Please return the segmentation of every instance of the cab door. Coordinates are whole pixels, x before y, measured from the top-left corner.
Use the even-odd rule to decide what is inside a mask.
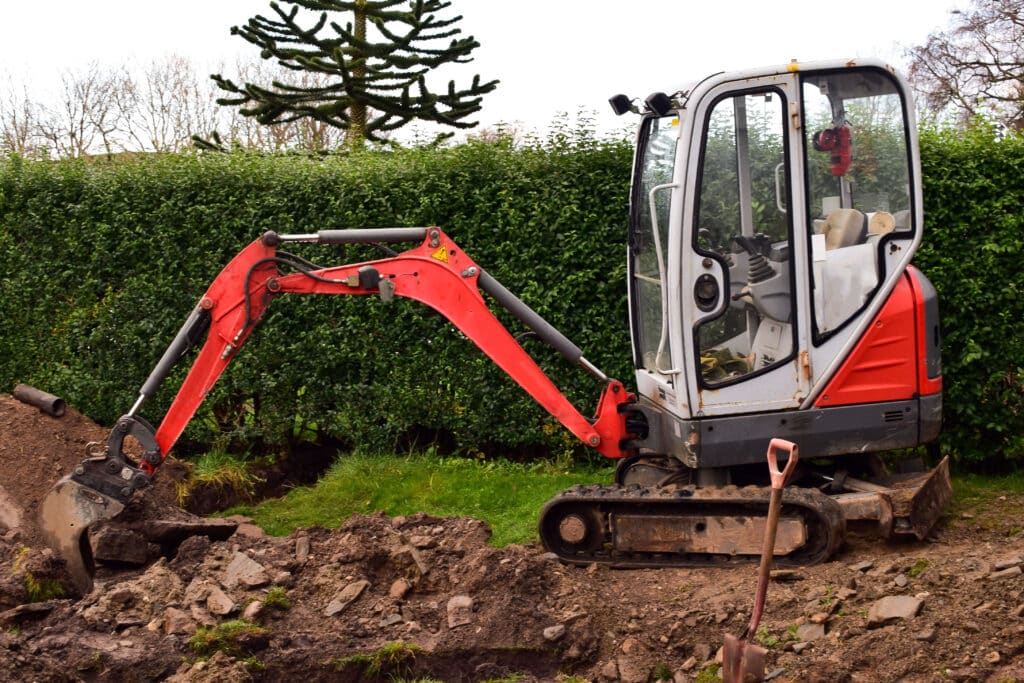
[[[691,415],[701,417],[799,408],[809,390],[808,356],[806,238],[802,187],[792,179],[803,177],[801,154],[798,76],[787,73],[720,83],[701,95],[691,114],[693,123],[681,234],[681,294],[683,354],[691,368],[685,375]]]

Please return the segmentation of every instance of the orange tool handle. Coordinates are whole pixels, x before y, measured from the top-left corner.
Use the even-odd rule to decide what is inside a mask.
[[[767,454],[771,484],[772,489],[782,489],[785,485],[785,483],[798,461],[798,447],[795,443],[779,438],[772,438],[770,442]],[[779,470],[778,465],[777,452],[782,449],[788,453],[788,459],[783,470]]]

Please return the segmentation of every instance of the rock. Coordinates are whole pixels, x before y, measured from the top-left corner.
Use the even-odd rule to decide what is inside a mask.
[[[393,582],[389,590],[389,594],[392,598],[403,599],[408,593],[412,587],[411,583],[406,578],[400,578]]]
[[[1014,565],[1007,568],[990,573],[987,577],[990,580],[996,581],[1019,576],[1024,572],[1020,565]]]
[[[1024,602],[1015,608],[1011,613],[1012,616],[1016,618],[1021,618],[1024,614]]]
[[[1020,555],[1013,555],[1001,558],[995,561],[993,565],[994,570],[999,571],[1011,568],[1015,566],[1021,565],[1024,561]]]
[[[923,600],[909,596],[886,596],[872,604],[868,617],[868,627],[875,627],[880,626],[897,619],[908,619],[916,616],[923,605]]]
[[[936,639],[937,633],[936,629],[933,627],[928,627],[914,634],[913,637],[916,640],[926,642],[932,642]]]
[[[803,574],[796,570],[790,569],[777,569],[771,571],[770,576],[771,580],[779,582],[792,582],[801,581],[805,578]]]
[[[548,627],[543,630],[543,635],[544,639],[550,642],[555,642],[562,638],[566,632],[566,627],[562,624],[556,624],[556,625]]]
[[[894,579],[894,585],[898,587],[905,587],[909,582],[908,577],[904,574],[898,574]]]
[[[797,654],[801,653],[806,649],[812,647],[812,643],[805,641],[793,643],[792,648],[793,652]]]
[[[699,643],[694,647],[693,656],[701,663],[708,661],[712,654],[713,649],[708,643]]]
[[[824,624],[828,619],[830,615],[826,612],[819,612],[810,616],[809,620],[811,624]]]
[[[447,606],[447,618],[449,628],[454,628],[472,623],[474,602],[471,597],[463,595],[456,595],[449,599]]]
[[[401,623],[405,620],[402,615],[398,613],[390,613],[381,620],[379,624],[382,627],[386,627]]]
[[[619,678],[620,683],[647,683],[650,677],[650,664],[647,663],[643,657],[619,657],[617,661]]]
[[[696,667],[698,663],[697,657],[691,656],[686,659],[681,666],[682,671],[689,671]]]
[[[625,639],[620,647],[621,652],[624,654],[635,654],[639,652],[640,644],[636,638],[631,636]]]
[[[326,616],[332,617],[342,612],[359,597],[370,584],[368,580],[359,580],[348,584],[336,595],[328,605],[324,612]]]
[[[983,614],[990,611],[995,603],[991,601],[987,601],[975,607],[973,611],[977,614]]]
[[[258,601],[255,601],[248,604],[244,610],[242,616],[243,619],[249,621],[258,621],[264,610],[264,606],[262,602]]]
[[[310,551],[310,541],[308,536],[298,536],[295,540],[295,552],[296,562],[299,564],[303,564],[308,560]]]
[[[212,586],[209,591],[206,598],[206,607],[209,612],[215,615],[221,616],[225,616],[234,611],[236,606],[234,601],[218,586]]]
[[[993,651],[985,656],[985,661],[990,664],[994,665],[1000,663],[1001,659],[1002,659],[1000,653],[997,651]]]
[[[265,568],[246,554],[236,551],[232,560],[225,571],[223,583],[225,587],[232,588],[240,584],[249,588],[254,588],[269,584],[269,579]]]
[[[873,560],[865,560],[848,566],[850,569],[857,572],[866,572],[875,566]]]
[[[206,607],[196,604],[190,605],[189,613],[194,621],[203,626],[212,627],[216,625],[218,621],[204,608]]]
[[[422,549],[428,549],[436,547],[437,543],[436,539],[431,536],[421,535],[414,535],[409,537],[409,544],[415,548]]]
[[[100,562],[125,564],[139,566],[146,564],[153,555],[154,549],[141,534],[130,530],[111,527],[101,527],[94,531],[90,530],[88,534],[94,559]],[[157,548],[156,555],[160,554]]]
[[[257,539],[267,537],[266,532],[260,527],[252,523],[246,522],[244,523],[239,523],[235,531],[235,534],[249,538],[253,538]]]
[[[175,634],[184,635],[191,635],[196,629],[196,624],[187,613],[179,609],[172,607],[168,607],[165,611],[163,621],[163,630],[166,635],[171,635]]]
[[[796,632],[797,638],[802,642],[812,642],[825,636],[825,626],[821,623],[808,623],[798,626]]]
[[[610,660],[604,665],[602,667],[600,671],[600,678],[605,681],[615,681],[619,680],[619,672],[617,662],[614,660]]]

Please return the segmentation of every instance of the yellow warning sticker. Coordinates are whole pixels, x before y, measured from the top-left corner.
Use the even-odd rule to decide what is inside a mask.
[[[431,254],[432,258],[447,263],[449,261],[447,248],[444,245]]]

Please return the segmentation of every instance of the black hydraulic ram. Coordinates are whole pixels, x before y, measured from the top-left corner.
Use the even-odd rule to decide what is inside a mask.
[[[581,349],[498,281],[481,269],[478,278],[479,287],[507,310],[542,340],[557,351],[572,364],[579,366],[604,382],[610,378],[584,358]],[[435,229],[416,227],[407,228],[330,229],[308,234],[286,235],[274,235],[271,239],[282,242],[312,242],[330,244],[384,243],[418,242],[431,238],[431,246],[441,246],[437,240],[440,233]]]

